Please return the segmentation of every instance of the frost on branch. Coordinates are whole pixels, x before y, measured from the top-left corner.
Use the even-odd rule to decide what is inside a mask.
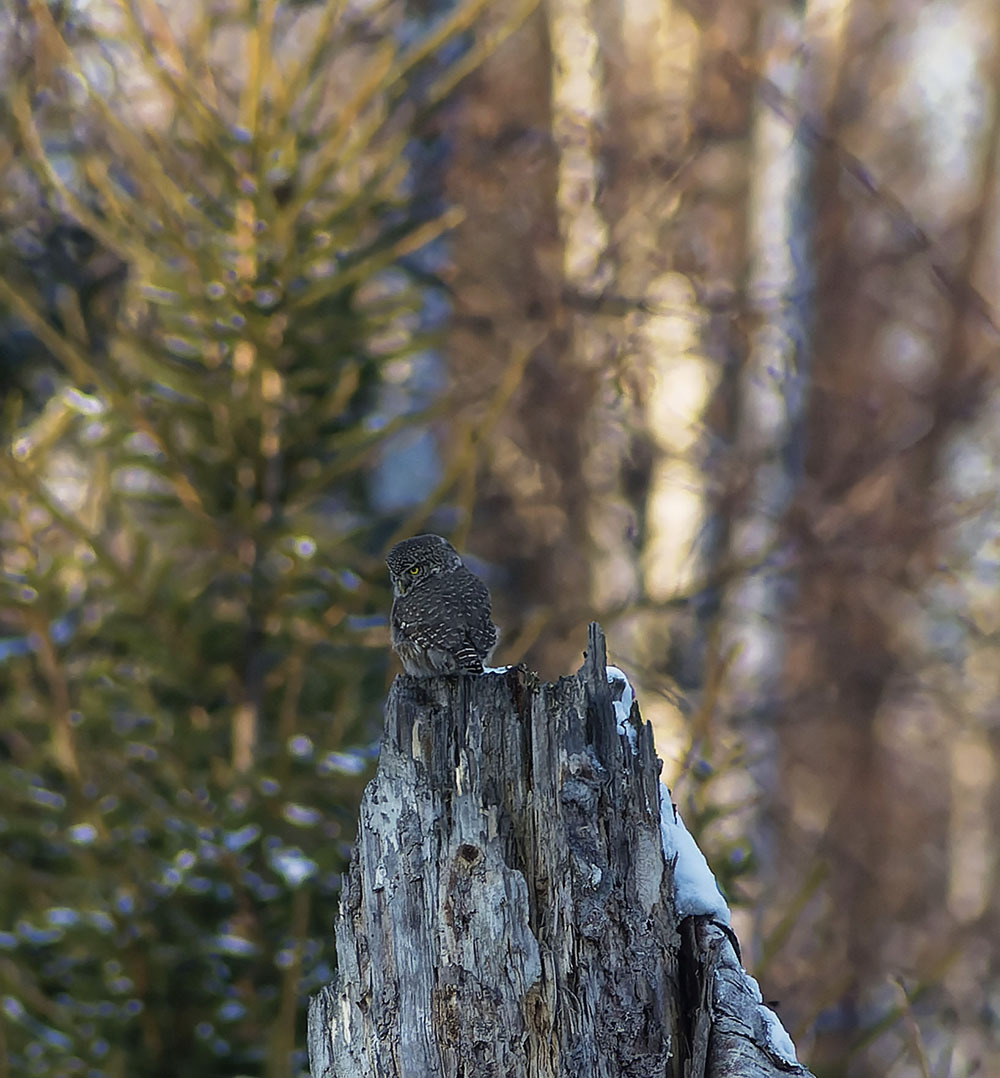
[[[577,675],[544,685],[522,668],[471,678],[397,679],[390,692],[379,769],[363,798],[357,844],[336,927],[338,980],[312,1000],[309,1043],[312,1078],[453,1078],[549,1078],[809,1074],[795,1062],[791,1043],[736,959],[724,901],[699,850],[679,820],[661,783],[649,725],[643,722],[624,674],[606,666],[604,636],[593,624],[585,663]]]

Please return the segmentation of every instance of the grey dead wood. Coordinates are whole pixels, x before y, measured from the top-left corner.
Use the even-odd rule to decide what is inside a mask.
[[[397,678],[389,694],[379,767],[362,800],[358,837],[335,929],[338,977],[311,1001],[307,1033],[312,1078],[712,1078],[810,1073],[771,1052],[762,1015],[726,933],[704,918],[676,919],[670,865],[665,862],[660,836],[659,766],[650,729],[633,705],[635,751],[619,730],[605,671],[605,638],[596,623],[590,630],[586,661],[577,675],[544,685],[522,668],[484,677]]]

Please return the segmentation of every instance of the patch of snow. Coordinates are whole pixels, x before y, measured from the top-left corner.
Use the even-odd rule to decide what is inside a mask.
[[[664,855],[668,861],[676,858],[674,869],[675,903],[679,916],[706,915],[728,926],[731,922],[730,912],[704,856],[673,806],[669,789],[661,782],[660,789],[661,838]]]
[[[91,844],[96,841],[98,834],[97,829],[92,825],[88,823],[82,823],[70,827],[67,832],[67,836],[72,843],[79,845],[86,846]]]
[[[316,768],[318,775],[325,776],[333,772],[351,775],[358,775],[364,772],[367,766],[366,758],[356,750],[348,752],[340,752],[332,751],[327,753],[318,763]]]
[[[609,686],[617,683],[622,686],[619,692],[619,698],[613,700],[613,706],[616,714],[618,732],[626,736],[633,752],[637,752],[637,730],[629,719],[634,699],[634,691],[625,673],[620,669],[614,666],[607,666],[606,671]]]
[[[248,957],[257,954],[259,949],[255,943],[243,937],[233,933],[222,933],[214,936],[212,949],[228,955]]]
[[[275,872],[283,877],[287,885],[291,887],[297,887],[315,875],[318,870],[317,863],[303,854],[301,850],[295,847],[287,847],[276,850],[269,855],[270,866]]]
[[[764,1003],[758,982],[751,975],[744,973],[745,978],[758,1005],[758,1010],[764,1022],[765,1031],[770,1049],[783,1060],[791,1064],[798,1064],[795,1046],[776,1013]]]
[[[224,833],[222,840],[226,849],[232,852],[238,852],[254,842],[261,835],[261,828],[255,824],[249,824],[237,830]]]
[[[760,1007],[760,1011],[765,1021],[765,1026],[769,1044],[774,1053],[790,1064],[798,1064],[796,1051],[793,1041],[785,1029],[776,1013],[769,1007],[762,1003]]]

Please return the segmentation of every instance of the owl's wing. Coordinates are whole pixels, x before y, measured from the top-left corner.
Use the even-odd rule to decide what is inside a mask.
[[[482,660],[490,654],[497,641],[497,630],[491,619],[490,597],[486,585],[467,570],[461,569],[455,573],[442,575],[420,588],[415,588],[394,602],[391,616],[393,644],[397,647],[403,643],[410,644],[427,653],[450,657],[456,673],[483,674]],[[447,671],[449,666],[439,666],[440,673]]]
[[[394,601],[391,617],[393,632],[396,637],[409,642],[426,651],[439,651],[455,657],[467,642],[467,596],[464,590],[455,586],[444,577],[439,577],[431,584],[412,591]]]
[[[475,661],[470,660],[467,672],[483,673],[483,659],[488,659],[496,645],[498,638],[498,630],[492,619],[490,594],[486,584],[473,574],[469,574],[468,586],[470,594],[465,608],[469,613],[466,623],[463,655],[466,649],[474,655]]]

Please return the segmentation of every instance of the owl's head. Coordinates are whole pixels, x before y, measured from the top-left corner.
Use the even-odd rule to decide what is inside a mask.
[[[433,534],[423,534],[399,542],[390,551],[386,559],[394,594],[397,598],[435,576],[461,567],[463,563],[455,548],[443,537]]]

